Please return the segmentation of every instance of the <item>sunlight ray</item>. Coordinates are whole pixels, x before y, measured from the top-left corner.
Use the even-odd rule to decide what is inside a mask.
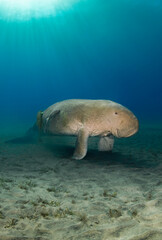
[[[38,18],[44,16],[56,15],[56,13],[62,10],[64,10],[72,6],[72,4],[79,1],[80,0],[0,0],[0,18],[11,19],[24,20],[32,18]]]

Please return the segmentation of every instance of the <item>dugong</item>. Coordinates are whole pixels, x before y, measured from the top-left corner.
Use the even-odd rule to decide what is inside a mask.
[[[139,128],[139,124],[138,120],[134,114],[129,110],[125,107],[115,102],[108,100],[89,100],[73,99],[71,100],[65,100],[54,104],[49,107],[44,111],[38,112],[37,117],[37,127],[40,133],[44,134],[57,135],[72,135],[77,136],[76,146],[74,151],[73,158],[78,160],[83,159],[86,155],[87,151],[88,139],[89,136],[99,136],[100,138],[98,146],[99,151],[110,151],[113,149],[114,141],[114,137],[120,138],[124,138],[129,137],[136,133]]]

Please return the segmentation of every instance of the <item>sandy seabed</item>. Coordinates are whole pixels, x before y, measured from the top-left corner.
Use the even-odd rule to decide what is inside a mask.
[[[9,136],[0,139],[0,240],[101,240],[162,240],[162,234],[162,127],[150,126],[144,127],[133,137],[126,139],[117,139],[112,153],[97,152],[97,138],[91,138],[89,142],[89,150],[85,159],[78,161],[70,159],[74,149],[75,138],[69,137],[44,137],[42,143],[10,144],[5,144],[4,140],[9,138]]]

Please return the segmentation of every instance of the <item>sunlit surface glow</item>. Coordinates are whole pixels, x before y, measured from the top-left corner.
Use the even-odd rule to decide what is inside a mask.
[[[4,18],[11,19],[18,19],[20,20],[34,18],[38,18],[44,16],[56,15],[56,12],[63,10],[70,7],[73,3],[78,2],[78,0],[0,0],[0,19]]]

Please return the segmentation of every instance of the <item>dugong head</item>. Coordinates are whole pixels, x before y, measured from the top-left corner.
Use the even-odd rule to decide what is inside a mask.
[[[120,138],[125,137],[129,137],[133,135],[137,132],[139,128],[139,124],[138,120],[134,114],[129,110],[125,107],[119,104],[112,102],[111,105],[111,109],[109,113],[109,121],[111,124],[111,133],[116,137]]]

